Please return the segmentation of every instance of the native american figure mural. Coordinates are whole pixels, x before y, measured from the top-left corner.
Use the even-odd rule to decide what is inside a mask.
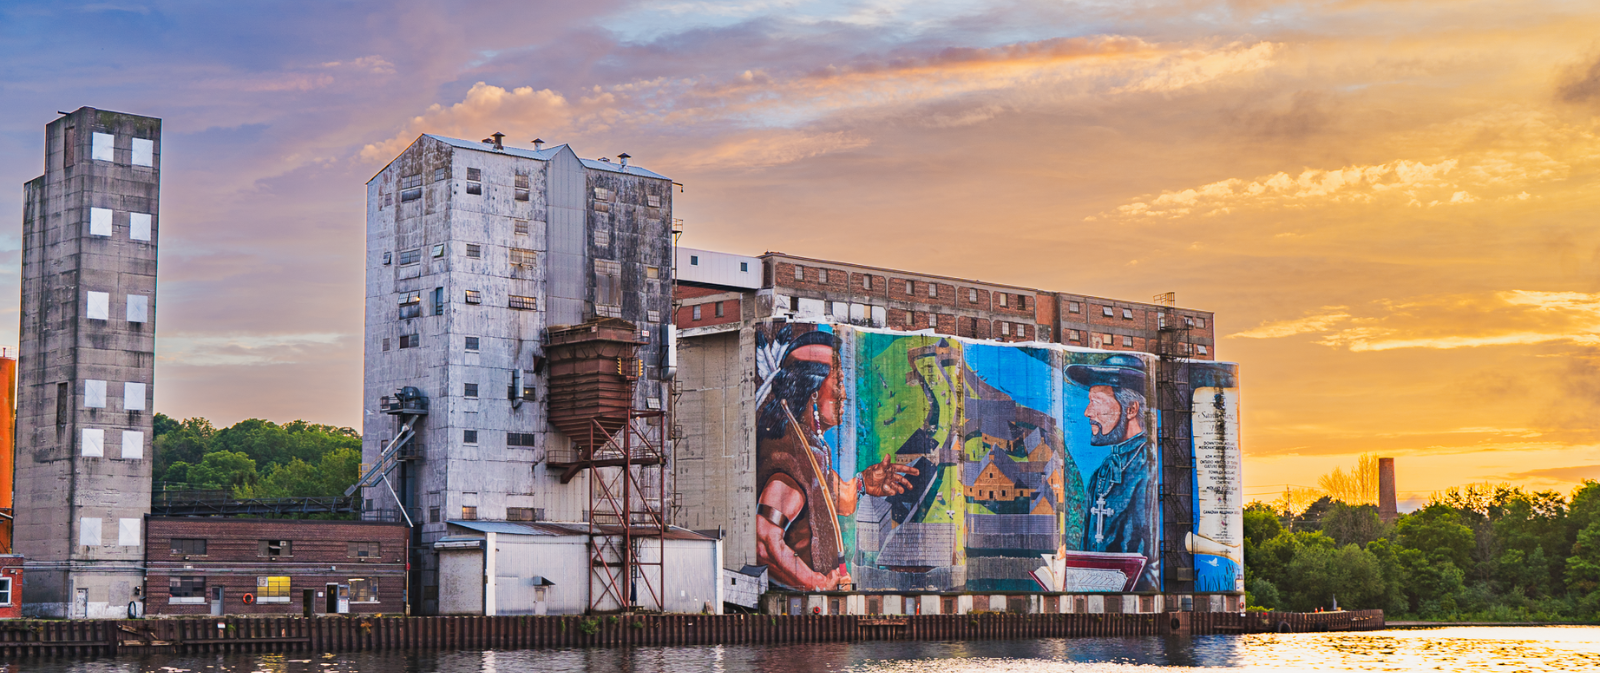
[[[780,586],[807,590],[1159,592],[1159,475],[1155,449],[1149,356],[973,341],[938,335],[795,323],[768,323],[756,327],[757,556]]]

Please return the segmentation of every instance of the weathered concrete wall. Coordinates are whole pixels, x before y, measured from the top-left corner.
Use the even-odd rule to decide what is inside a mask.
[[[417,569],[421,612],[431,613],[439,577],[431,544],[444,534],[446,521],[467,518],[495,520],[535,517],[545,520],[583,521],[588,503],[587,478],[563,484],[545,462],[550,453],[567,449],[569,441],[549,427],[546,414],[547,381],[540,366],[546,329],[607,314],[634,322],[651,341],[641,354],[648,365],[635,402],[638,407],[663,407],[657,362],[670,300],[670,181],[580,160],[567,145],[539,151],[498,150],[479,144],[424,135],[369,181],[366,325],[364,462],[373,463],[398,429],[395,419],[378,411],[380,400],[405,386],[416,386],[431,400],[431,410],[416,432],[421,457],[390,476],[419,526]],[[386,486],[366,491],[373,509],[399,509]],[[596,297],[602,269],[617,280],[616,291]],[[514,373],[519,372],[530,399],[513,400],[510,391]]]
[[[679,338],[679,397],[676,418],[684,433],[676,448],[675,469],[681,509],[679,525],[699,531],[724,530],[724,565],[731,570],[756,563],[753,506],[756,499],[753,427],[747,401],[754,393],[747,347],[741,345],[752,338],[748,328]]]
[[[153,118],[82,108],[47,125],[45,175],[27,185],[24,216],[16,476],[16,549],[30,560],[29,579],[23,597],[33,615],[104,617],[124,615],[134,587],[142,584],[143,518],[149,511],[156,266],[160,224],[161,121]]]

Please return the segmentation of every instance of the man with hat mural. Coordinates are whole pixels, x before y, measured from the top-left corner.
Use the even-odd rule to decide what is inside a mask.
[[[832,333],[797,324],[785,324],[774,329],[757,331],[758,416],[757,439],[757,563],[768,566],[772,581],[793,588],[813,590],[847,589],[852,582],[845,566],[845,545],[837,517],[853,515],[861,493],[885,498],[912,488],[905,476],[919,473],[915,468],[886,461],[866,467],[856,478],[845,480],[834,468],[832,450],[823,435],[841,422],[846,402],[839,361],[840,339]]]
[[[1118,354],[1107,357],[1096,364],[1073,364],[1067,366],[1066,373],[1073,382],[1087,389],[1087,403],[1084,413],[1091,427],[1090,444],[1110,451],[1091,477],[1086,494],[1088,506],[1081,549],[1089,552],[1134,553],[1153,558],[1133,590],[1156,590],[1153,545],[1155,540],[1151,510],[1153,499],[1154,459],[1146,425],[1146,366],[1143,360],[1133,355]]]

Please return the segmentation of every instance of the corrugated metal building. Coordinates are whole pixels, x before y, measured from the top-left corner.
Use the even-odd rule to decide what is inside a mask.
[[[440,563],[439,615],[565,615],[585,613],[591,605],[593,588],[588,523],[449,521],[446,535],[434,543]],[[721,541],[685,529],[670,528],[662,544],[666,557],[665,612],[721,612],[724,597],[721,573]],[[656,545],[642,545],[640,553],[653,554]]]

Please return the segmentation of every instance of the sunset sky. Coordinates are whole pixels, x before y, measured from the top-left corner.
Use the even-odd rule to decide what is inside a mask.
[[[769,250],[1136,300],[1175,290],[1181,305],[1215,311],[1219,359],[1242,363],[1247,493],[1265,498],[1372,452],[1396,457],[1402,497],[1484,479],[1565,490],[1600,473],[1600,8],[1593,1],[1043,2],[956,3],[933,0],[741,1],[139,3],[0,3],[0,184],[0,345],[16,346],[22,183],[42,173],[43,129],[56,113],[87,105],[165,119],[156,411],[228,424],[247,417],[360,425],[364,182],[420,133],[571,143],[586,158],[620,154],[686,185],[674,202],[689,246],[756,254]]]

